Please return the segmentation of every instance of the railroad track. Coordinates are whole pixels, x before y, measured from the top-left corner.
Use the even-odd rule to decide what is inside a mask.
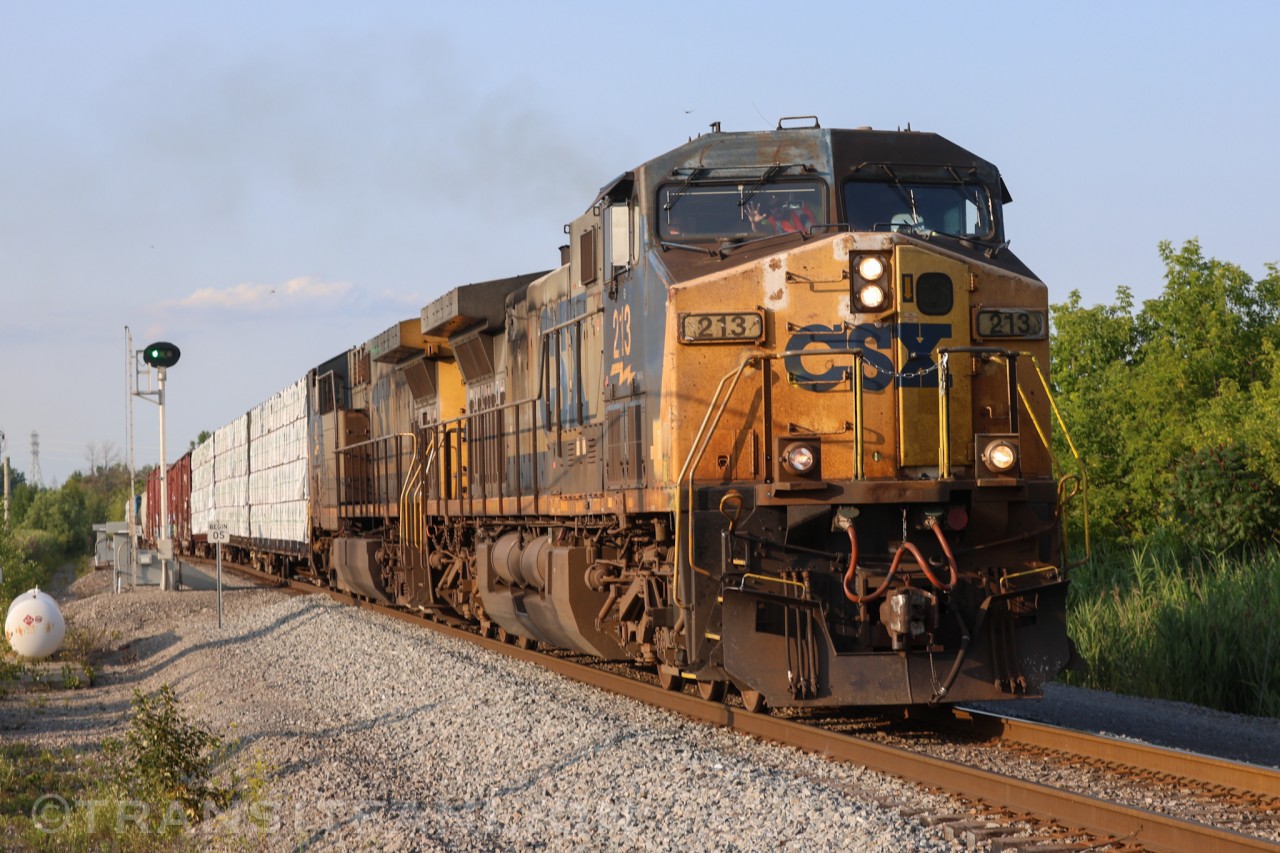
[[[1173,851],[1280,851],[1280,844],[1263,836],[1280,834],[1280,772],[1267,768],[964,709],[928,719],[927,728],[974,742],[993,743],[1037,762],[1088,767],[1124,784],[1176,791],[1186,806],[1179,815],[1163,813],[930,755],[917,749],[846,731],[825,718],[751,713],[731,703],[708,701],[689,692],[664,690],[652,682],[612,672],[580,655],[553,654],[482,637],[466,627],[375,604],[303,581],[290,581],[224,562],[224,568],[268,584],[308,593],[322,592],[342,601],[483,646],[491,651],[537,664],[569,678],[697,720],[888,774],[950,795],[958,805],[952,813],[904,814],[927,824],[944,824],[946,834],[960,841],[995,849],[1042,850],[1095,849]],[[1234,829],[1213,825],[1224,812],[1230,814]]]

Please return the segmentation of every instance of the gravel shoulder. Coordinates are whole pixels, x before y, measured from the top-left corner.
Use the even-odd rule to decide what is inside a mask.
[[[14,693],[0,701],[0,738],[88,752],[124,729],[135,689],[148,693],[170,683],[188,715],[237,745],[232,761],[243,773],[255,765],[268,767],[268,784],[258,803],[238,806],[196,829],[203,845],[243,849],[247,840],[264,849],[563,850],[837,850],[957,850],[938,827],[925,827],[902,813],[949,808],[946,801],[888,777],[703,726],[563,679],[537,668],[319,596],[298,596],[229,584],[224,596],[224,628],[217,629],[214,592],[140,590],[115,596],[103,571],[72,583],[62,608],[70,626],[99,633],[107,649],[93,688],[40,694]],[[1280,764],[1280,722],[1220,714],[1202,709],[1054,686],[1045,700],[1016,704],[1023,717],[1090,726],[1096,730],[1241,759]]]
[[[79,581],[62,607],[69,624],[106,632],[111,650],[92,689],[10,697],[0,701],[0,737],[46,746],[93,751],[104,737],[122,733],[135,688],[147,692],[172,684],[185,712],[215,733],[239,740],[234,761],[244,772],[256,763],[269,768],[269,785],[252,809],[243,804],[196,828],[201,846],[268,849],[501,850],[715,850],[956,849],[938,827],[926,828],[899,814],[903,802],[934,810],[947,803],[889,778],[699,725],[560,678],[550,673],[320,596],[293,596],[271,590],[229,589],[224,593],[224,629],[217,629],[215,593],[141,590],[120,595],[91,589],[98,578]]]
[[[1280,768],[1280,719],[1229,714],[1186,703],[1162,701],[1102,692],[1053,683],[1046,686],[1044,699],[1032,701],[985,703],[976,707],[1029,720],[1067,727],[1264,766]]]

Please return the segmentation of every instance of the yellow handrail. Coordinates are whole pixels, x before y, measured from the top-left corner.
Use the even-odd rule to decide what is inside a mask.
[[[1080,479],[1080,492],[1082,503],[1085,554],[1080,563],[1089,559],[1091,554],[1091,536],[1089,518],[1087,470],[1066,425],[1065,419],[1056,403],[1046,377],[1034,354],[1027,352],[1018,354],[1030,357],[1045,394],[1077,466]],[[1042,440],[1048,450],[1049,446],[1041,432]],[[1020,397],[1023,393],[1019,388]],[[1027,406],[1029,412],[1031,407]]]
[[[681,526],[684,513],[682,484],[687,472],[689,475],[689,505],[692,506],[692,473],[696,465],[695,458],[700,459],[709,435],[709,423],[712,430],[722,415],[742,374],[759,356],[755,354],[746,354],[738,366],[725,374],[720,381],[708,405],[707,411],[691,446],[677,479],[676,498],[676,522],[675,541],[679,546]],[[673,581],[673,601],[677,607],[686,607],[679,599],[679,585],[680,569],[677,561]],[[690,569],[708,574],[707,570],[696,567],[693,554],[693,538],[691,534],[686,537],[688,541],[688,564]],[[732,383],[713,421],[712,414],[726,383],[732,378]]]
[[[769,353],[747,353],[737,367],[730,370],[721,378],[708,404],[707,410],[691,445],[676,482],[676,543],[679,548],[682,525],[686,507],[693,507],[693,475],[709,443],[711,436],[732,399],[741,378],[748,367],[758,366],[757,362],[770,362],[790,357],[814,354],[801,349]],[[851,356],[854,365],[848,376],[853,394],[854,416],[854,474],[856,479],[864,478],[862,430],[863,420],[862,368],[863,350],[859,347],[822,352],[824,356]],[[691,516],[686,535],[687,566],[693,571],[710,577],[710,571],[695,563]],[[679,584],[680,568],[677,563],[673,585],[673,601],[677,607],[687,606],[679,599]]]

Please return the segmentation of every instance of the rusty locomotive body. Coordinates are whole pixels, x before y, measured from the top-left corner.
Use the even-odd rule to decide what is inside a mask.
[[[1006,247],[1001,209],[1009,197],[996,167],[932,133],[821,129],[815,119],[772,131],[706,134],[615,179],[568,228],[560,266],[548,272],[455,287],[408,319],[310,372],[305,381],[307,523],[302,543],[278,548],[248,530],[234,541],[244,557],[381,601],[476,622],[488,632],[650,666],[671,688],[693,681],[708,698],[736,689],[748,706],[903,705],[1035,695],[1070,659],[1059,488],[1048,449],[1047,289]]]

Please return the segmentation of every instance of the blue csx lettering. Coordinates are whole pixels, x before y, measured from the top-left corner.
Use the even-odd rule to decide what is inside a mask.
[[[928,369],[934,365],[932,352],[942,340],[950,337],[952,327],[949,323],[912,324],[897,325],[896,336],[909,355],[900,373],[895,373],[890,351],[895,335],[895,327],[863,324],[846,331],[842,326],[813,325],[802,328],[787,341],[787,351],[807,350],[817,357],[822,354],[822,348],[836,350],[861,349],[864,363],[874,370],[874,375],[864,375],[863,386],[868,391],[884,390],[896,378],[898,387],[937,388],[937,372]],[[839,358],[822,374],[812,374],[802,364],[807,355],[791,355],[784,360],[786,371],[805,387],[815,391],[828,391],[840,386],[851,363],[849,359]]]

